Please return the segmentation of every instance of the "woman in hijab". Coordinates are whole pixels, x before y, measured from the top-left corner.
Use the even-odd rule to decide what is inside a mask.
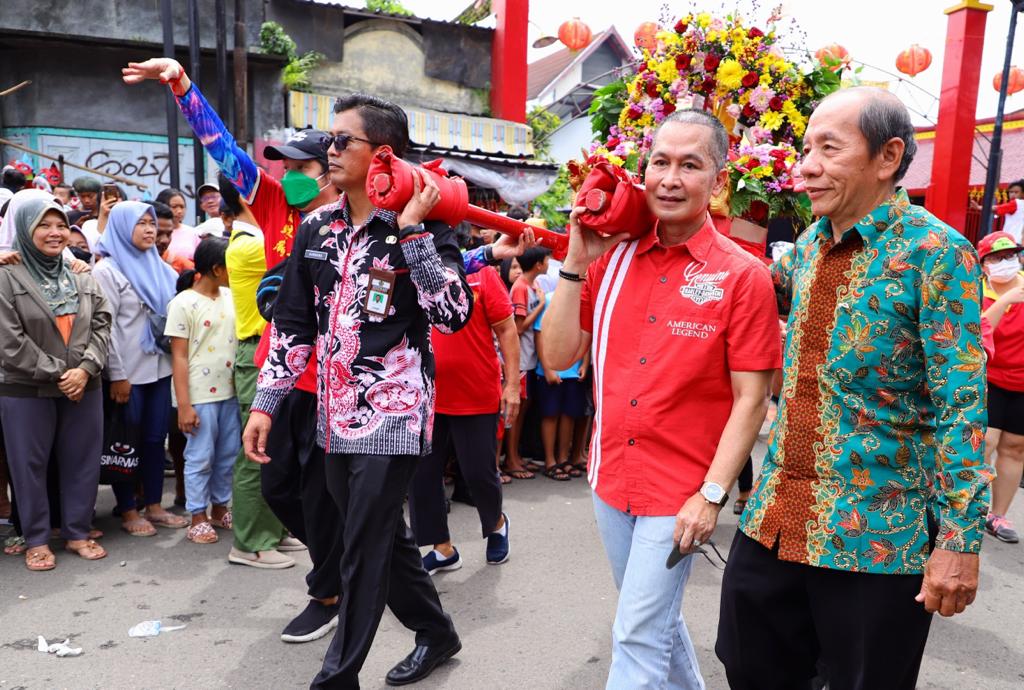
[[[105,549],[88,537],[98,486],[102,438],[97,432],[103,425],[100,373],[106,361],[112,316],[110,308],[94,279],[88,274],[73,274],[62,255],[70,233],[63,206],[53,198],[23,197],[17,194],[7,214],[14,227],[14,247],[21,261],[0,267],[0,411],[11,478],[18,497],[17,508],[26,544],[26,566],[33,571],[52,570],[57,560],[47,544],[50,536],[50,519],[46,482],[51,452],[55,452],[60,470],[61,532],[68,550],[90,561],[105,557]]]
[[[129,483],[113,484],[122,519],[122,529],[134,536],[154,536],[156,525],[173,528],[186,527],[190,521],[165,510],[161,505],[163,490],[164,444],[168,428],[171,405],[171,359],[154,334],[162,334],[169,301],[175,296],[176,272],[161,259],[155,246],[157,217],[151,205],[137,201],[123,201],[112,207],[105,231],[97,245],[97,253],[102,257],[94,270],[95,277],[110,303],[114,319],[105,376],[110,381],[110,396],[115,402],[128,404],[127,420],[139,428],[142,439],[139,468],[145,509],[145,516],[139,513],[133,485]]]

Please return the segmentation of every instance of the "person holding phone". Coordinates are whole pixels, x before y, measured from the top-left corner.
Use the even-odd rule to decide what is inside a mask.
[[[659,222],[646,235],[629,242],[621,235],[605,237],[580,227],[577,207],[570,216],[570,246],[544,320],[544,357],[553,369],[568,368],[583,350],[591,349],[596,412],[588,471],[597,522],[619,594],[607,688],[664,687],[698,689],[705,687],[680,608],[695,549],[710,539],[729,492],[749,454],[767,412],[769,383],[773,370],[782,365],[777,312],[770,276],[764,264],[716,231],[708,212],[709,199],[727,183],[728,134],[721,123],[705,111],[679,110],[664,119],[654,133],[645,181],[647,203]],[[666,557],[674,548],[687,555],[669,570]]]

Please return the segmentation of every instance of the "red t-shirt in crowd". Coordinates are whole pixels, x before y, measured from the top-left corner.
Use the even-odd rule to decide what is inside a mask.
[[[1024,304],[1010,305],[993,331],[994,354],[989,358],[987,365],[987,377],[989,382],[1009,391],[1024,392]],[[983,311],[989,309],[998,297],[986,279],[984,283],[982,307]]]
[[[436,365],[436,413],[451,415],[491,414],[499,411],[501,395],[501,368],[491,327],[513,317],[513,309],[508,292],[496,271],[489,266],[466,277],[473,292],[473,311],[469,322],[460,330],[452,334],[445,334],[432,328],[432,342]]]
[[[768,371],[781,367],[781,339],[773,285],[766,265],[715,230],[710,220],[685,243],[667,248],[658,241],[657,229],[634,241],[620,243],[590,267],[581,295],[581,328],[593,334],[592,359],[596,415],[587,477],[594,491],[610,506],[635,515],[660,516],[675,515],[686,500],[699,490],[712,460],[733,404],[730,371]]]
[[[261,170],[256,186],[247,202],[255,220],[264,234],[266,263],[268,270],[290,255],[295,235],[301,222],[301,214],[287,202],[280,182]],[[316,378],[316,357],[311,355],[306,369],[295,385],[298,389],[312,393],[317,393]],[[261,367],[269,352],[269,328],[265,328],[256,352],[255,360],[256,366]]]

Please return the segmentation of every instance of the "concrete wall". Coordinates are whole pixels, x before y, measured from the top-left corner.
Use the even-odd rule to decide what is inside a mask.
[[[402,104],[438,110],[481,115],[487,111],[489,96],[485,91],[463,87],[453,82],[427,77],[425,70],[426,59],[421,35],[404,23],[381,19],[361,22],[344,30],[344,59],[339,63],[326,63],[312,73],[313,92],[334,95],[360,91],[371,93]]]
[[[581,160],[581,148],[588,148],[593,139],[589,118],[585,115],[566,125],[551,137],[551,156],[557,162],[563,164],[573,159]]]

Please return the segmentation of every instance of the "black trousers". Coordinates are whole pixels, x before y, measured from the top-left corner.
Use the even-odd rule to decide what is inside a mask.
[[[723,580],[716,654],[724,664],[731,690],[793,690],[810,688],[819,662],[831,690],[914,690],[932,618],[914,598],[920,590],[922,575],[889,575],[840,571],[783,561],[775,553],[738,531],[733,542]]]
[[[418,465],[409,493],[410,522],[418,544],[424,546],[444,543],[450,541],[447,519],[443,477],[445,465],[453,449],[463,478],[476,505],[481,524],[482,536],[486,538],[492,533],[500,518],[502,507],[502,487],[496,464],[498,413],[477,415],[452,415],[436,414],[433,429],[432,451]]]
[[[338,627],[326,653],[321,671],[313,681],[311,688],[358,688],[358,674],[365,660],[386,605],[404,626],[416,632],[416,645],[441,645],[451,640],[455,634],[451,620],[443,611],[436,590],[422,565],[421,554],[404,519],[403,502],[419,456],[343,455],[329,454],[326,458],[326,483],[342,516],[345,549],[341,559],[341,597]]]
[[[261,493],[268,506],[289,532],[307,546],[313,566],[306,578],[309,596],[318,600],[338,596],[340,589],[340,563],[343,550],[343,525],[337,508],[327,489],[325,478],[325,454],[316,442],[316,395],[296,389],[290,393],[280,405],[267,441],[267,453],[273,460],[261,467]]]

